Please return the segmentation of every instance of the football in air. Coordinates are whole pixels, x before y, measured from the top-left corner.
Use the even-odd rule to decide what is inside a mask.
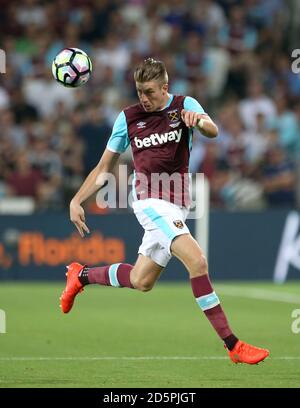
[[[81,86],[86,83],[89,79],[91,75],[92,69],[92,65],[91,61],[89,57],[85,52],[80,49],[76,48],[64,48],[61,52],[57,54],[53,61],[52,66],[52,72],[55,79],[61,84],[66,87],[76,88]]]

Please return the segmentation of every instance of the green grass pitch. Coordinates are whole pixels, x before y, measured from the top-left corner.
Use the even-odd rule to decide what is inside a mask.
[[[0,387],[86,387],[109,388],[130,387],[137,388],[166,387],[300,387],[300,335],[292,332],[292,311],[300,308],[300,283],[290,283],[280,286],[264,283],[236,283],[216,284],[215,286],[234,332],[243,340],[269,349],[272,355],[262,364],[251,366],[231,363],[220,341],[194,300],[188,282],[180,284],[159,283],[151,292],[142,293],[131,290],[93,286],[87,287],[83,294],[79,295],[70,314],[63,315],[59,308],[59,297],[64,283],[0,283],[0,308],[6,313],[6,333],[0,334]]]

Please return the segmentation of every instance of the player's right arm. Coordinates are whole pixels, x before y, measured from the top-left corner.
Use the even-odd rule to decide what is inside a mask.
[[[81,204],[103,186],[105,182],[101,183],[101,174],[107,173],[111,173],[119,157],[119,153],[112,152],[106,148],[99,162],[95,168],[91,171],[78,191],[70,203],[70,219],[75,225],[81,236],[84,237],[85,232],[88,233],[90,232],[86,224],[84,210]]]
[[[84,238],[84,234],[90,232],[86,224],[84,210],[81,204],[98,190],[105,185],[106,178],[101,176],[112,172],[115,165],[116,164],[121,153],[125,151],[129,144],[127,124],[124,112],[122,111],[118,116],[114,124],[112,132],[106,148],[98,164],[90,173],[70,203],[70,218],[78,230],[80,235]]]

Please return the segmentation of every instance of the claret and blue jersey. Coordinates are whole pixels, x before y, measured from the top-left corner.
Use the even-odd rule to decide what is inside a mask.
[[[151,112],[146,112],[139,103],[135,105],[128,107],[118,115],[114,125],[112,133],[107,145],[108,150],[122,154],[130,144],[132,149],[134,166],[136,176],[134,186],[138,199],[148,198],[164,198],[169,195],[166,194],[162,197],[162,192],[153,188],[153,181],[151,184],[151,176],[164,173],[170,175],[177,173],[182,177],[182,188],[178,191],[170,186],[169,201],[188,205],[189,197],[189,190],[188,185],[185,181],[188,172],[190,151],[192,144],[192,129],[187,128],[185,124],[181,119],[181,109],[193,111],[201,114],[205,113],[202,107],[193,97],[171,95],[165,108],[159,111]],[[147,186],[145,186],[143,180],[147,179]]]

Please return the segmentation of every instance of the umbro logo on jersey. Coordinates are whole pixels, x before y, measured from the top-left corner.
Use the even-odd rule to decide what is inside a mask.
[[[137,127],[138,129],[142,129],[146,127],[146,122],[141,122],[143,121],[137,123]]]
[[[167,143],[171,141],[176,141],[174,142],[179,143],[181,139],[182,133],[182,129],[180,129],[160,134],[156,133],[152,134],[148,137],[141,139],[137,137],[134,138],[135,144],[137,148],[149,147],[151,146],[160,144],[161,145]]]

